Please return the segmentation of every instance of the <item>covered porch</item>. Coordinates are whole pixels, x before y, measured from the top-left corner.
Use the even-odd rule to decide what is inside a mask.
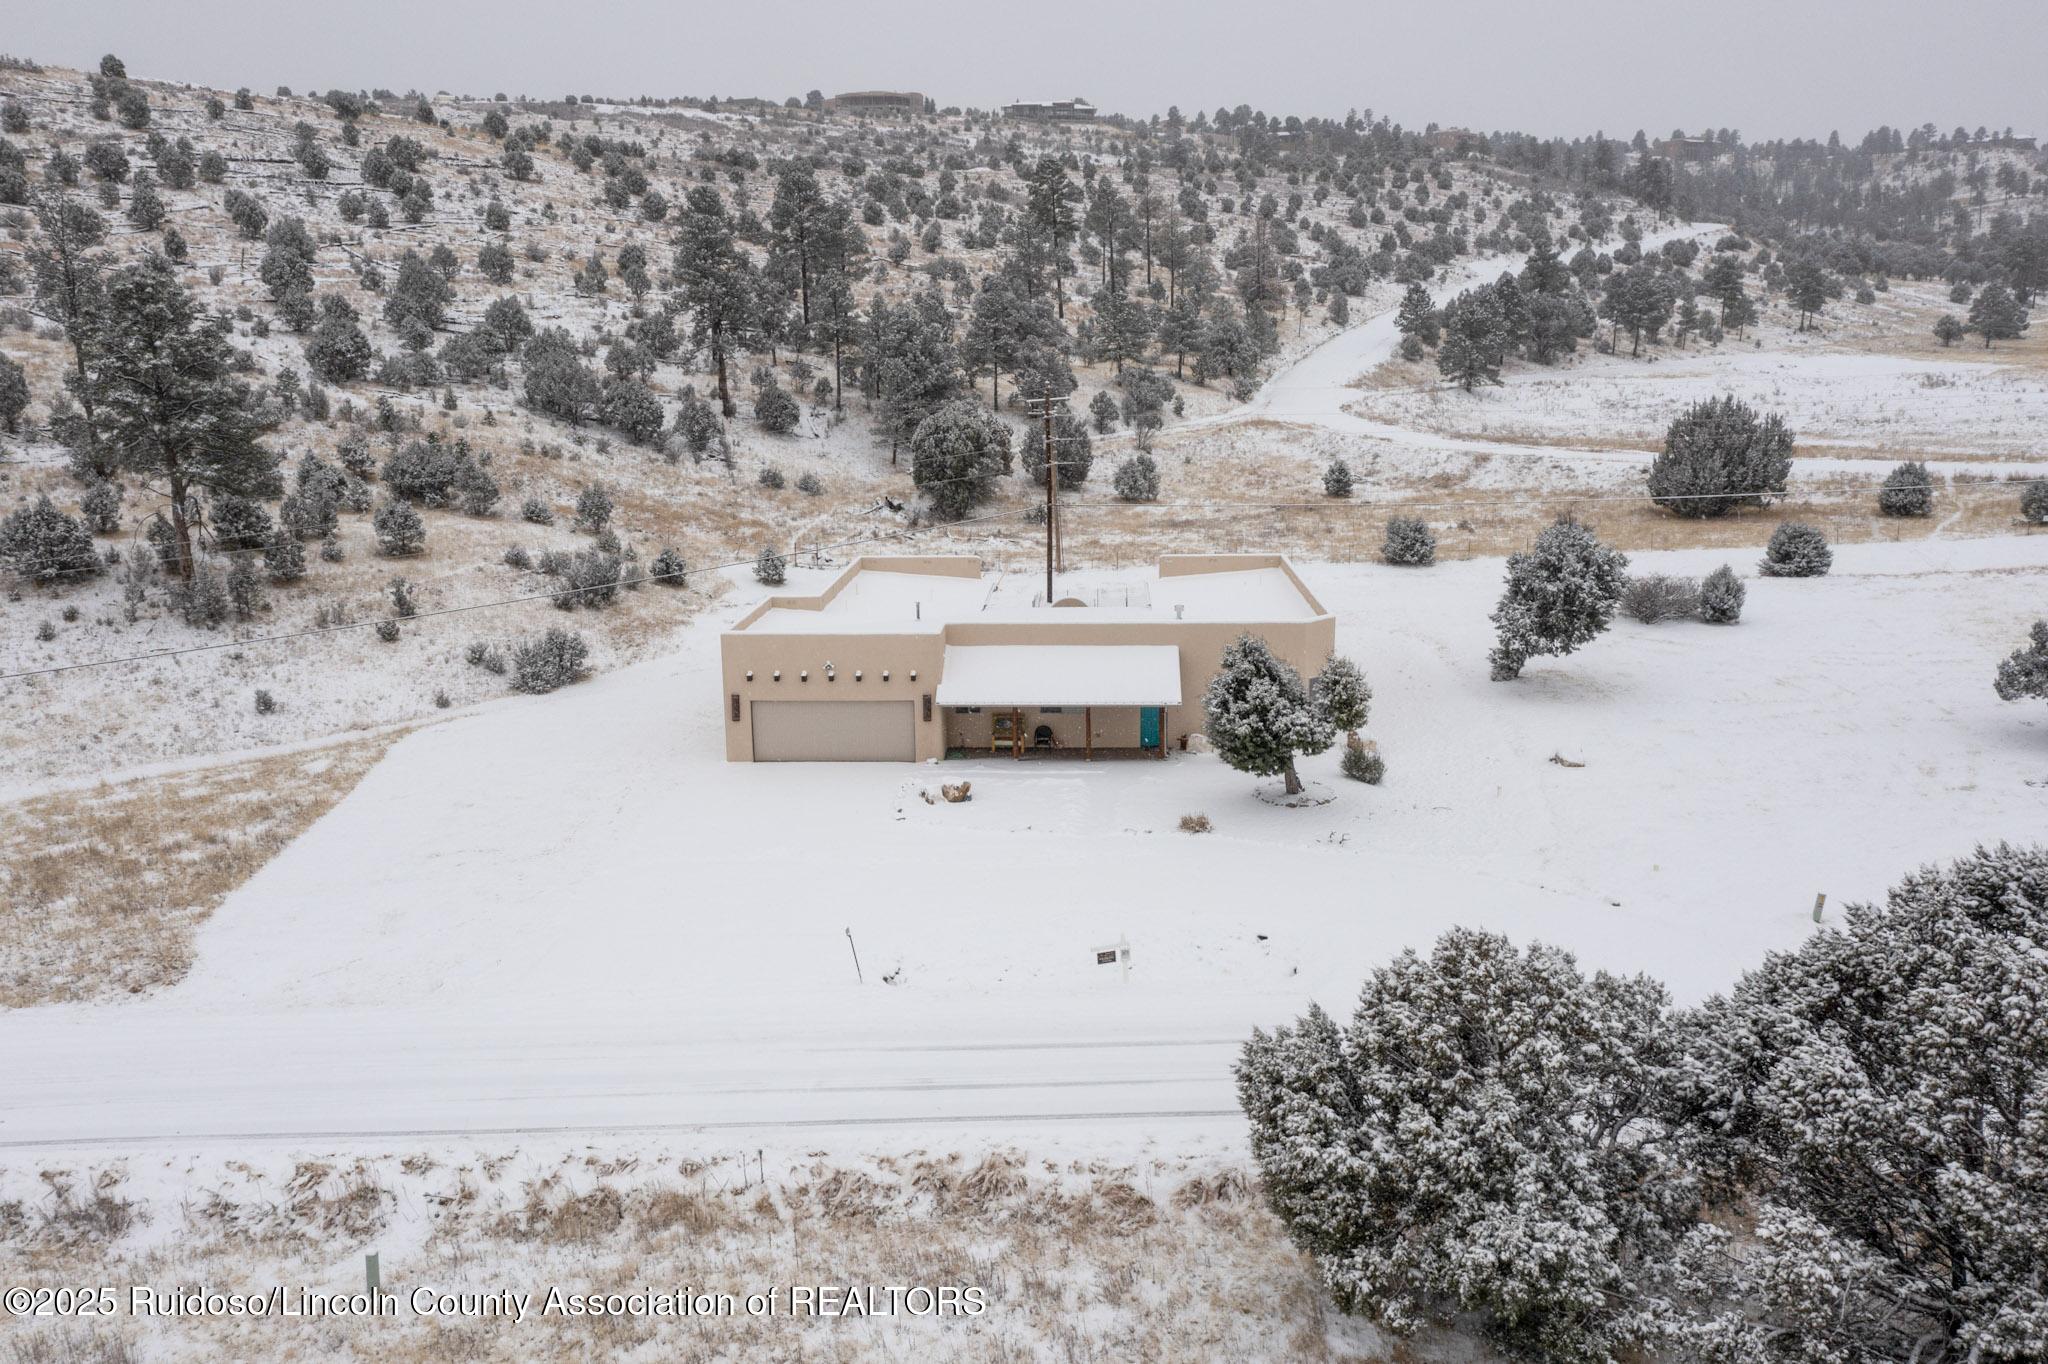
[[[935,701],[944,707],[948,755],[990,754],[1023,758],[1165,757],[1166,708],[1181,704],[1180,657],[1177,645],[989,645],[947,647]]]

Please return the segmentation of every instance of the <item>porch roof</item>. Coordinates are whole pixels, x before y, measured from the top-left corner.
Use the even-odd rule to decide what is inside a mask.
[[[1157,706],[1181,704],[1180,659],[1177,645],[948,645],[945,650],[941,677],[934,699],[947,706]]]

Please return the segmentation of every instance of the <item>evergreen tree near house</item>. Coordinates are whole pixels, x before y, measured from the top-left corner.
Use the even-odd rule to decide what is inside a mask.
[[[1347,498],[1353,495],[1355,489],[1353,476],[1347,464],[1340,458],[1333,458],[1323,474],[1323,485],[1326,495],[1336,498]]]
[[[2016,650],[1999,665],[1994,682],[1995,691],[2002,700],[2013,701],[2029,698],[2048,699],[2048,620],[2036,620],[2031,627],[2028,644]]]
[[[1063,490],[1074,490],[1084,487],[1092,467],[1092,439],[1086,426],[1064,410],[1054,412],[1053,427],[1057,485]],[[1044,424],[1040,421],[1026,422],[1019,461],[1023,478],[1036,486],[1043,487],[1045,467],[1045,441]]]
[[[1315,1006],[1292,1026],[1253,1032],[1234,1070],[1265,1197],[1297,1246],[1314,1260],[1338,1305],[1405,1335],[1426,1323],[1476,1318],[1487,1335],[1511,1352],[1560,1364],[1611,1358],[1626,1339],[1639,1262],[1662,1256],[1697,1200],[1653,1143],[1651,1082],[1668,1048],[1663,988],[1645,977],[1586,976],[1567,953],[1538,944],[1521,952],[1504,937],[1454,928],[1425,957],[1411,950],[1372,974],[1346,1024]]]
[[[1346,733],[1348,742],[1354,746],[1358,743],[1357,731],[1365,727],[1369,715],[1372,692],[1362,671],[1354,661],[1342,655],[1332,655],[1311,684],[1314,702],[1321,707],[1333,726]]]
[[[1326,711],[1311,697],[1296,670],[1274,655],[1263,640],[1247,633],[1225,648],[1220,669],[1205,691],[1206,734],[1221,759],[1234,769],[1260,776],[1283,776],[1286,794],[1297,795],[1303,790],[1295,765],[1296,756],[1322,753],[1333,743],[1335,726]]]
[[[753,569],[755,579],[765,585],[780,586],[786,582],[786,559],[770,547],[763,547],[758,554]]]
[[[1113,491],[1120,500],[1131,502],[1151,502],[1157,500],[1160,492],[1160,479],[1157,465],[1152,456],[1142,451],[1123,460],[1115,470],[1112,479]]]
[[[1729,395],[1692,404],[1668,426],[1663,449],[1653,461],[1646,479],[1652,501],[1681,517],[1704,518],[1724,515],[1740,507],[1762,507],[1771,496],[1785,493],[1795,437],[1776,413],[1761,417],[1746,404]]]
[[[104,325],[97,326],[89,377],[105,442],[120,466],[164,490],[169,500],[179,574],[190,575],[194,562],[189,506],[197,492],[248,497],[277,496],[276,456],[261,445],[253,401],[235,377],[234,357],[220,322],[203,314],[166,260],[150,256],[115,273],[108,282]]]
[[[1917,461],[1906,461],[1894,467],[1884,479],[1878,494],[1878,508],[1883,515],[1894,517],[1924,517],[1932,514],[1933,506],[1933,477],[1924,463]]]
[[[1746,596],[1746,588],[1730,565],[1724,564],[1707,575],[1700,584],[1699,618],[1708,623],[1731,624],[1739,621]]]
[[[1395,565],[1415,565],[1426,566],[1434,563],[1437,545],[1435,535],[1421,518],[1397,517],[1388,519],[1381,554],[1383,562]]]
[[[1772,577],[1808,577],[1825,575],[1832,566],[1832,552],[1820,530],[1803,523],[1787,522],[1779,524],[1768,542],[1765,555],[1758,565],[1760,575]]]
[[[1692,1232],[1657,1294],[1683,1289],[1683,1327],[1670,1343],[1725,1359],[2028,1360],[2048,1354],[2048,1296],[2041,1279],[2041,1249],[2048,1244],[2048,1126],[2041,1123],[2048,1074],[2048,848],[1997,845],[1942,868],[1926,867],[1900,881],[1881,904],[1850,904],[1839,928],[1825,927],[1745,974],[1730,992],[1679,1018],[1680,1060],[1664,1106],[1687,1136],[1680,1146],[1714,1212],[1740,1212],[1756,1229],[1739,1242],[1711,1224]]]
[[[2048,524],[2048,479],[2034,479],[2026,483],[2021,492],[2019,507],[2021,518],[2029,524]]]
[[[1566,516],[1541,533],[1532,549],[1509,556],[1505,590],[1491,618],[1498,632],[1497,644],[1489,656],[1493,681],[1517,679],[1530,656],[1567,655],[1607,630],[1626,584],[1627,556],[1603,545],[1589,530]]]
[[[912,480],[930,501],[935,516],[947,520],[958,520],[994,493],[996,479],[1011,471],[1013,460],[1009,427],[972,399],[956,399],[940,407],[920,424],[911,437]]]

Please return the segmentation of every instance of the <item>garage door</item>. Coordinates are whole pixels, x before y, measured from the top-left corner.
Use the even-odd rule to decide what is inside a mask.
[[[915,761],[914,702],[756,701],[752,707],[754,758],[758,761]]]

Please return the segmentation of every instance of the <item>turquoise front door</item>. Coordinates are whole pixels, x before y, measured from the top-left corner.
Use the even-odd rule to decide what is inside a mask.
[[[1145,749],[1156,749],[1160,747],[1163,723],[1163,708],[1147,707],[1141,710],[1141,747]]]

